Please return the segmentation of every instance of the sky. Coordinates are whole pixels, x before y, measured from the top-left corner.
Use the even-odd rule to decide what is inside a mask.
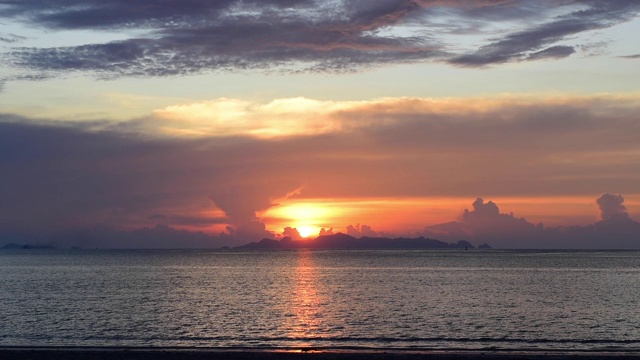
[[[379,0],[215,0],[0,0],[0,245],[13,242],[112,248],[189,248],[235,246],[264,238],[305,237],[341,232],[357,236],[423,236],[450,241],[465,240],[501,248],[640,248],[640,42],[640,0]]]

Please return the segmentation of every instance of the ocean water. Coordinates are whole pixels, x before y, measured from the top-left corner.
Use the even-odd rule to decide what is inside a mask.
[[[640,252],[436,251],[314,251],[236,252],[208,251],[0,250],[0,346],[99,346],[313,348],[453,349],[574,350],[640,350]]]

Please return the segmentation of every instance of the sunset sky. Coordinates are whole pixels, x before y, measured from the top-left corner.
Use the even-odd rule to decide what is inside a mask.
[[[565,0],[259,0],[0,0],[0,246],[7,243],[52,243],[62,246],[138,247],[205,247],[234,246],[266,237],[277,238],[295,227],[302,236],[317,236],[322,229],[359,235],[418,236],[489,243],[498,247],[640,247],[640,7],[640,0]]]

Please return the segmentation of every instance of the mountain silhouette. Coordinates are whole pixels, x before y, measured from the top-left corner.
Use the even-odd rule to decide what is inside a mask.
[[[417,238],[400,238],[366,237],[357,238],[343,233],[327,235],[320,236],[314,239],[302,240],[297,241],[287,237],[277,240],[265,238],[257,242],[252,242],[242,246],[237,247],[234,249],[258,249],[275,250],[298,249],[304,248],[313,249],[475,249],[472,244],[463,240],[456,243],[448,243],[438,240],[421,237]]]

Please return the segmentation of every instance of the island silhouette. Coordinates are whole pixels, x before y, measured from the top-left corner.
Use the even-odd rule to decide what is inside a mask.
[[[474,245],[464,240],[453,243],[449,243],[438,240],[423,237],[411,238],[363,237],[358,238],[342,233],[336,233],[303,240],[294,240],[290,237],[285,237],[279,240],[265,238],[257,242],[253,242],[240,246],[233,249],[262,250],[276,250],[299,249],[305,248],[312,249],[418,249],[475,249]],[[484,244],[479,247],[485,249],[490,248],[488,244]]]

